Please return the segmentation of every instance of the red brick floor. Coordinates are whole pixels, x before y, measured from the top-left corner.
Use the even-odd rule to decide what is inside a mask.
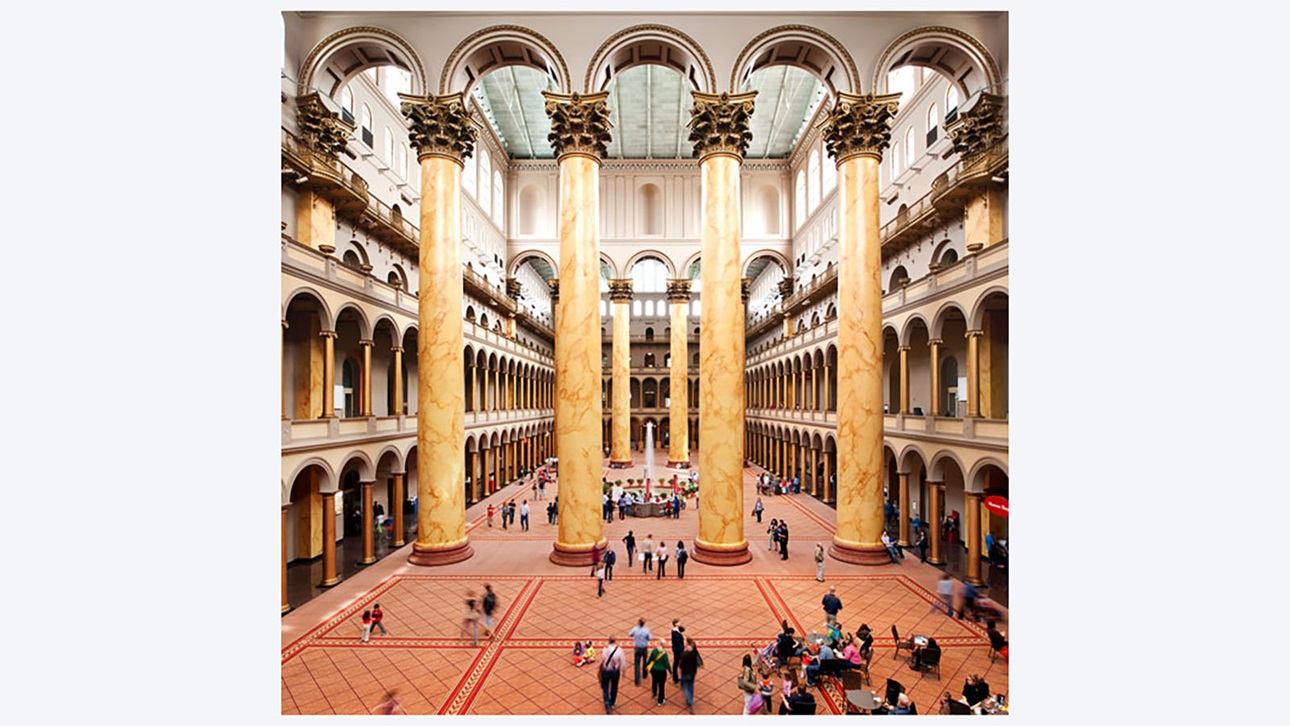
[[[996,693],[1008,691],[1008,666],[992,661],[982,626],[935,613],[930,607],[941,570],[909,558],[900,566],[863,567],[827,560],[824,584],[814,581],[813,544],[829,545],[834,511],[807,496],[764,498],[763,525],[748,515],[745,527],[753,562],[733,568],[710,567],[690,560],[684,580],[676,578],[674,557],[668,564],[667,579],[626,567],[622,538],[630,528],[639,541],[650,533],[673,549],[678,539],[690,546],[697,531],[695,510],[687,508],[679,519],[631,519],[605,524],[605,536],[621,560],[603,599],[596,599],[596,581],[581,569],[559,567],[547,560],[557,528],[545,522],[545,501],[533,502],[530,531],[485,526],[485,501],[467,510],[468,529],[476,555],[467,561],[439,568],[416,567],[398,552],[284,616],[282,624],[282,713],[287,714],[369,714],[392,689],[409,714],[604,714],[594,667],[574,667],[570,653],[574,640],[593,640],[600,650],[611,633],[630,647],[627,631],[643,616],[656,637],[668,640],[672,618],[679,617],[706,662],[696,681],[697,714],[738,714],[743,696],[734,684],[743,654],[772,640],[784,617],[801,633],[819,630],[824,618],[819,602],[828,585],[835,585],[844,605],[839,621],[847,632],[867,622],[875,633],[872,686],[881,693],[889,676],[901,682],[921,713],[932,713],[944,690],[958,696],[968,673],[981,674]],[[500,597],[498,631],[475,647],[460,629],[466,591],[480,592],[487,581]],[[680,690],[669,681],[665,706],[650,700],[647,680],[634,687],[629,667],[619,688],[619,714],[682,714],[686,711]],[[934,636],[944,649],[939,677],[908,670],[906,652],[894,658],[893,623],[903,637],[913,633]],[[381,602],[389,637],[374,634],[367,645],[360,642],[360,615],[375,602]],[[767,549],[765,529],[771,518],[787,518],[790,536],[788,560]],[[838,713],[843,697],[831,685],[817,692],[820,713]],[[512,485],[487,501],[530,498],[529,488]],[[745,471],[745,503],[751,512],[753,468]],[[611,480],[639,475],[639,468],[607,472]]]

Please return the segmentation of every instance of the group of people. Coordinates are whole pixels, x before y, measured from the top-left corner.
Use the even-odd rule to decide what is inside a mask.
[[[382,636],[388,635],[385,627],[382,622],[383,618],[383,612],[379,603],[374,603],[372,609],[364,611],[361,618],[361,642],[366,643],[368,642],[373,629],[379,628]]]
[[[786,520],[772,519],[767,530],[768,538],[768,550],[779,552],[783,560],[788,560],[788,550],[789,532]]]
[[[796,476],[790,478],[776,476],[772,477],[769,472],[764,472],[755,479],[758,493],[765,495],[783,495],[800,493],[800,478]]]
[[[680,687],[690,712],[694,713],[694,684],[696,675],[703,662],[693,638],[685,635],[685,629],[678,617],[672,620],[670,653],[661,639],[655,639],[644,618],[640,618],[636,626],[629,631],[634,647],[633,668],[635,685],[640,687],[643,676],[651,680],[651,696],[660,707],[666,703],[666,684],[669,678]],[[616,644],[616,638],[610,637],[605,652],[605,659],[601,666],[600,680],[606,714],[616,707],[617,689],[621,672],[625,667],[625,657]]]
[[[621,487],[616,485],[603,494],[601,518],[607,523],[613,523],[615,510],[618,515],[617,519],[621,521],[633,515],[634,508],[646,501],[637,493],[622,491]],[[675,490],[670,497],[658,494],[655,498],[655,503],[662,504],[665,517],[679,519],[681,510],[685,508],[685,502]]]
[[[479,624],[482,619],[486,638],[491,638],[494,633],[495,624],[494,615],[498,602],[497,597],[490,584],[483,584],[484,595],[478,598],[473,590],[467,593],[464,613],[460,631],[463,636],[469,634],[473,645],[479,645]]]

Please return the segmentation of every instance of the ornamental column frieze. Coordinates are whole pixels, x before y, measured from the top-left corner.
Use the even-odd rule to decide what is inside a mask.
[[[667,284],[667,296],[671,309],[670,366],[670,417],[668,466],[674,468],[689,468],[688,392],[687,319],[690,296],[690,279],[670,279]]]
[[[632,462],[630,435],[630,317],[629,308],[632,297],[632,282],[630,278],[609,279],[609,294],[612,307],[611,388],[611,437],[610,468],[628,468]]]
[[[420,97],[401,94],[401,111],[409,122],[409,140],[417,152],[421,174],[418,337],[417,489],[418,493],[417,536],[408,562],[419,565],[444,565],[470,558],[473,552],[465,532],[464,472],[464,356],[461,238],[461,176],[466,158],[472,155],[477,129],[461,93]]]
[[[879,167],[883,149],[889,145],[891,120],[897,112],[899,95],[874,96],[839,93],[822,129],[827,151],[836,160],[838,171],[838,346],[836,383],[837,395],[837,529],[830,551],[834,558],[858,564],[880,565],[890,561],[880,540],[884,528],[882,448],[883,422],[879,196]]]
[[[592,563],[593,551],[605,547],[600,513],[602,462],[601,342],[599,308],[599,170],[610,139],[611,125],[606,92],[586,95],[543,92],[546,112],[553,126],[547,139],[555,150],[560,173],[559,216],[559,302],[555,310],[555,351],[556,383],[555,402],[556,454],[560,468],[560,486],[558,532],[550,558],[555,564],[584,566]]]
[[[704,564],[735,565],[752,560],[744,534],[743,476],[745,409],[743,381],[745,361],[745,316],[740,247],[740,167],[752,135],[749,128],[756,93],[712,95],[692,91],[694,99],[689,127],[695,155],[700,161],[703,206],[701,234],[703,269],[703,302],[700,327],[699,420],[701,491],[699,499],[699,530],[691,556]]]

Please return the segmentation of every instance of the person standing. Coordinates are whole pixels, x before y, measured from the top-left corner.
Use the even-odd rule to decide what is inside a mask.
[[[987,556],[989,566],[993,568],[996,563],[996,556],[994,547],[995,539],[992,532],[987,531],[984,537],[985,552]]]
[[[468,591],[462,623],[461,633],[464,635],[468,631],[471,635],[473,645],[478,645],[478,621],[480,616],[478,604],[475,595],[474,591]]]
[[[592,554],[591,575],[594,576],[601,563],[601,553],[599,549],[593,545]]]
[[[684,649],[678,657],[679,685],[684,696],[689,711],[694,714],[694,685],[697,669],[703,665],[701,656],[699,655],[694,639],[686,637],[684,645]]]
[[[822,598],[822,607],[826,614],[827,623],[833,624],[837,624],[837,614],[843,607],[842,603],[836,595],[836,587],[831,585],[827,594]]]
[[[677,542],[675,555],[678,575],[679,579],[684,579],[684,575],[685,565],[688,559],[689,555],[682,540]]]
[[[652,636],[643,617],[638,620],[638,625],[629,631],[629,635],[633,638],[634,650],[634,685],[639,686],[649,652],[649,646]]]
[[[481,604],[481,608],[483,615],[483,620],[486,631],[486,637],[491,638],[494,632],[494,615],[497,605],[497,598],[492,589],[490,584],[484,584],[485,594],[482,599]]]
[[[926,531],[920,529],[919,538],[916,544],[919,551],[920,563],[927,564],[927,552],[929,544]]]
[[[508,527],[508,520],[510,512],[509,506],[509,502],[503,502],[501,506],[501,513],[502,527],[505,531]]]
[[[752,512],[756,518],[759,525],[762,521],[762,516],[764,509],[764,505],[760,497],[758,497],[755,502]]]
[[[664,541],[658,544],[656,560],[658,565],[656,575],[656,579],[665,579],[665,566],[669,556]]]
[[[778,519],[773,518],[770,523],[769,527],[767,531],[768,535],[768,551],[774,551],[777,539],[778,527]]]
[[[529,529],[529,519],[530,509],[526,499],[524,500],[520,508],[520,518],[522,530],[527,532]]]
[[[616,707],[617,692],[622,669],[625,668],[625,656],[621,648],[617,644],[615,636],[609,636],[600,667],[600,681],[606,714]]]
[[[636,542],[633,533],[630,529],[626,536],[622,540],[625,544],[628,560],[628,566],[630,570],[634,559]]]
[[[656,698],[657,705],[661,706],[665,704],[665,689],[670,669],[669,657],[661,641],[656,641],[653,645],[653,649],[649,654],[647,666],[651,679],[651,695]]]
[[[780,522],[778,531],[781,556],[782,560],[788,560],[788,552],[789,532],[786,520]]]
[[[495,511],[494,505],[490,503],[487,507],[487,527],[492,528],[493,527]]]
[[[607,548],[602,558],[602,562],[604,563],[606,572],[606,581],[612,581],[613,568],[616,561],[616,554],[614,550]]]
[[[685,647],[684,627],[680,625],[680,619],[675,617],[672,621],[671,641],[672,653],[672,679],[674,684],[679,683],[679,666],[680,656]]]
[[[374,603],[371,615],[371,626],[369,630],[369,634],[374,629],[379,628],[380,632],[382,636],[387,636],[388,634],[382,622],[383,616],[383,612],[380,607],[379,603]]]
[[[539,477],[538,488],[538,499],[545,499],[546,487],[546,481],[544,477]]]
[[[653,557],[655,545],[652,539],[652,534],[647,534],[646,538],[641,544],[641,549],[643,557],[642,572],[653,571]]]
[[[361,621],[362,627],[361,642],[365,643],[369,642],[369,639],[372,628],[371,610],[365,610],[362,615]]]
[[[603,563],[599,563],[596,567],[594,574],[597,579],[598,587],[598,592],[597,597],[603,597],[606,572]]]
[[[753,669],[753,655],[745,653],[742,660],[741,674],[737,680],[737,685],[743,696],[743,714],[752,715],[753,698],[757,693],[757,682],[755,673]]]
[[[824,549],[821,543],[817,543],[813,557],[816,567],[816,579],[819,583],[824,581],[823,572],[824,574],[825,554]]]

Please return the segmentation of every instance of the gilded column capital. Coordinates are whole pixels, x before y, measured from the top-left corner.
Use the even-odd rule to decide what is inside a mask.
[[[889,145],[891,133],[890,124],[898,109],[899,93],[879,96],[852,94],[838,91],[834,104],[821,128],[828,153],[838,164],[857,156],[871,156],[880,160],[884,149]]]
[[[400,346],[394,346],[392,347],[391,348],[391,352],[400,354],[404,352],[404,349]]]
[[[338,338],[337,332],[333,331],[321,331],[319,335],[323,338],[329,338],[334,340]]]
[[[928,479],[930,480],[924,480],[926,485],[934,487],[943,489],[945,485],[944,481],[937,481]]]
[[[711,155],[722,154],[733,156],[741,161],[752,138],[749,127],[754,108],[754,99],[757,91],[733,95],[728,93],[714,94],[691,91],[695,103],[691,109],[691,118],[687,125],[690,130],[689,139],[693,144],[695,157],[701,160]]]
[[[673,303],[684,303],[689,301],[691,297],[690,290],[690,279],[669,279],[667,282],[667,299]]]
[[[943,345],[943,339],[939,338],[933,338],[928,340],[928,347]]]
[[[794,280],[792,276],[786,276],[778,282],[778,290],[782,300],[786,300],[793,294],[794,288]]]
[[[506,279],[506,295],[512,299],[518,299],[521,297],[523,290],[523,284],[517,279],[512,277]]]
[[[374,340],[359,340],[357,344],[361,347],[370,347],[374,345]]]
[[[1003,135],[1005,97],[982,92],[971,109],[961,113],[955,121],[947,125],[946,129],[955,150],[963,159],[971,159],[979,156],[994,145]]]
[[[975,499],[979,501],[983,499],[985,495],[984,492],[965,491],[965,489],[964,494],[966,496]]]
[[[338,159],[355,129],[354,125],[346,122],[337,114],[329,109],[320,93],[316,92],[297,98],[297,119],[300,139],[305,145],[316,153],[331,159]]]
[[[630,302],[633,296],[632,281],[630,278],[620,278],[618,279],[610,279],[608,282],[610,299],[614,302]]]
[[[464,166],[464,160],[472,154],[478,129],[461,93],[438,96],[430,94],[425,96],[399,95],[402,100],[400,110],[409,122],[409,141],[417,151],[418,160],[433,156],[448,158]]]
[[[983,335],[984,331],[980,329],[973,330],[967,330],[965,333],[965,338],[978,337]]]
[[[558,302],[559,298],[559,280],[556,278],[550,278],[548,282],[551,300],[554,302]]]
[[[591,157],[598,162],[607,154],[607,145],[611,139],[610,130],[612,126],[607,105],[608,92],[582,95],[578,93],[566,94],[543,91],[543,95],[546,100],[545,111],[552,121],[552,130],[548,136],[548,141],[556,152],[557,160],[571,154]]]
[[[751,278],[741,278],[741,299],[744,304],[747,304],[750,296]]]
[[[908,352],[911,350],[911,346],[907,345],[897,346],[897,352]]]

